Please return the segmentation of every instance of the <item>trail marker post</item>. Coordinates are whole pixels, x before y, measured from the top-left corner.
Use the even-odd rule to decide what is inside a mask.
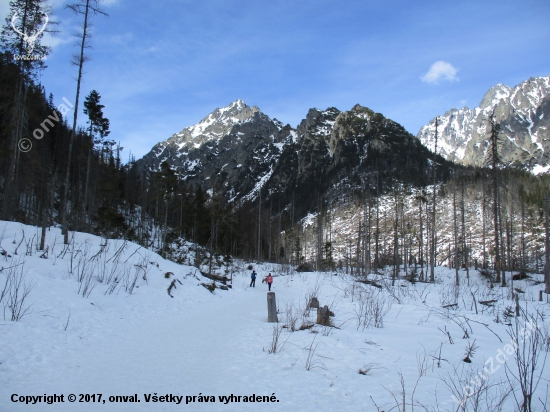
[[[268,292],[267,294],[268,316],[268,322],[278,322],[276,303],[275,296],[275,292]]]

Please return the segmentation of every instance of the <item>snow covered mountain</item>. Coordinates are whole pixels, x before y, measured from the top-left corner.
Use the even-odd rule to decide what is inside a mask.
[[[220,109],[216,109],[197,124],[193,126],[185,128],[180,132],[175,134],[170,138],[166,142],[175,144],[180,150],[183,148],[198,148],[208,142],[219,140],[231,132],[231,130],[236,124],[249,121],[254,114],[261,111],[255,106],[251,108],[243,101],[239,99],[227,106]]]
[[[222,194],[229,201],[253,198],[258,189],[270,176],[284,146],[295,138],[295,131],[275,119],[271,119],[255,106],[250,107],[240,99],[225,107],[216,109],[197,124],[186,128],[154,146],[152,150],[138,162],[140,166],[146,173],[158,170],[162,162],[166,161],[189,183],[200,185],[211,195]]]
[[[268,200],[282,210],[292,202],[296,217],[304,216],[317,206],[318,197],[330,191],[332,196],[348,196],[363,184],[367,175],[377,172],[380,182],[396,180],[413,182],[426,170],[433,155],[416,139],[400,125],[369,109],[358,105],[344,112],[332,107],[325,110],[310,109],[305,118],[295,129],[267,116],[256,107],[249,107],[240,99],[226,107],[215,110],[196,125],[189,127],[158,144],[143,158],[138,161],[138,166],[146,175],[159,169],[162,162],[167,161],[187,183],[200,186],[212,196],[223,196],[227,202],[237,205],[256,198],[262,188],[262,199]]]
[[[484,96],[478,107],[474,108],[451,109],[443,115],[438,117],[438,154],[449,160],[468,165],[483,166],[485,160],[489,134],[488,118],[494,109],[496,122],[500,123],[502,128],[501,133],[502,140],[501,155],[505,164],[527,169],[537,174],[548,171],[550,166],[550,75],[545,77],[531,78],[512,88],[502,84],[492,87]],[[417,138],[432,151],[434,149],[435,117],[417,133]]]

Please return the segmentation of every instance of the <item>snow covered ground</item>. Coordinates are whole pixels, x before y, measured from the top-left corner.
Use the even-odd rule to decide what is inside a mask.
[[[519,388],[511,374],[518,372],[510,342],[507,308],[515,311],[509,288],[489,288],[486,280],[470,270],[470,286],[466,285],[465,272],[461,270],[461,288],[453,287],[454,270],[438,267],[436,285],[398,280],[393,288],[389,277],[377,279],[382,289],[353,281],[347,274],[317,273],[299,274],[271,264],[253,265],[259,275],[255,289],[249,287],[248,263],[239,262],[232,289],[209,291],[199,283],[211,283],[193,267],[174,264],[135,244],[101,238],[87,234],[76,233],[70,249],[64,251],[60,230],[52,228],[47,237],[48,255],[46,259],[35,249],[40,230],[17,223],[0,222],[1,246],[6,255],[0,257],[0,292],[9,276],[12,280],[24,274],[20,286],[32,286],[22,308],[30,311],[18,321],[11,321],[10,296],[5,294],[0,306],[5,313],[0,323],[0,411],[334,411],[392,411],[405,410],[454,411],[470,391],[494,399],[510,390],[509,380]],[[316,321],[316,309],[303,316],[308,295],[316,295],[322,306],[327,304],[334,313],[333,327],[318,326],[291,332],[289,318],[296,317],[296,328]],[[541,378],[533,400],[534,411],[549,408],[550,371],[542,365],[547,352],[543,344],[535,376]],[[519,303],[523,311],[548,314],[548,303],[537,303],[539,286],[527,279],[514,284],[521,290]],[[279,310],[279,325],[267,322],[267,286],[260,281],[269,271],[276,275],[273,286]],[[548,340],[548,316],[534,324],[527,324],[525,342],[536,333]],[[48,404],[37,396],[63,395],[63,402]],[[510,393],[500,411],[514,411],[515,401]],[[468,345],[474,345],[471,363],[463,362]],[[272,354],[274,330],[280,330],[277,352]],[[473,410],[474,395],[463,402],[467,410]],[[169,297],[166,289],[175,278],[177,287]],[[467,374],[486,368],[476,379]],[[478,302],[497,299],[493,307]],[[68,402],[71,394],[76,395],[76,402]],[[441,307],[455,302],[459,306]],[[166,271],[175,274],[166,279]],[[487,405],[478,410],[492,410]]]

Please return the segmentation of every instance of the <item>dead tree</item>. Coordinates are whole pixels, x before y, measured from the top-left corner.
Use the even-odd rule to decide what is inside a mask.
[[[501,229],[499,225],[500,210],[499,193],[499,168],[501,161],[498,148],[501,142],[499,135],[501,128],[500,124],[494,121],[495,109],[489,117],[490,136],[489,137],[489,146],[487,162],[491,164],[492,172],[493,208],[494,243],[495,257],[494,268],[497,282],[501,282],[501,262],[500,239],[499,233]],[[505,276],[503,276],[502,282],[505,287]]]
[[[455,283],[458,287],[459,283],[459,258],[458,235],[457,213],[456,186],[456,175],[455,177],[453,187],[453,227],[454,237],[455,259]]]
[[[435,275],[436,253],[436,212],[437,191],[436,176],[436,167],[435,162],[436,158],[434,155],[434,161],[432,165],[433,171],[433,194],[432,217],[431,229],[432,227],[431,239],[430,264],[430,282],[435,282]],[[436,116],[435,123],[435,133],[434,154],[437,155],[438,123],[438,119]]]
[[[84,64],[88,59],[85,53],[85,49],[90,47],[89,41],[91,37],[90,28],[90,16],[98,14],[108,16],[98,7],[98,0],[82,0],[78,3],[66,6],[75,13],[83,15],[83,19],[82,32],[77,34],[79,41],[79,52],[72,63],[78,67],[77,86],[74,108],[72,131],[71,129],[67,159],[67,166],[64,185],[62,201],[62,231],[64,235],[64,243],[68,245],[68,230],[67,223],[69,186],[70,182],[70,174],[73,148],[76,134],[77,121],[79,105],[80,91],[83,74],[83,68]]]
[[[548,294],[550,293],[550,233],[549,229],[550,211],[549,212],[550,204],[550,200],[547,194],[546,196],[545,201],[545,293]]]

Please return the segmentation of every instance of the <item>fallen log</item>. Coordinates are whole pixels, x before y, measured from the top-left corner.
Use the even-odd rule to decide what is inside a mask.
[[[458,304],[456,303],[452,303],[454,304],[449,304],[442,306],[442,308],[446,308],[455,307],[455,306],[458,307]]]
[[[481,304],[487,306],[494,306],[493,304],[497,302],[499,300],[494,299],[493,300],[481,301],[477,301]]]
[[[201,275],[212,280],[222,282],[225,286],[227,282],[229,280],[227,276],[221,276],[213,274],[209,274],[205,272],[200,271]]]
[[[370,280],[366,279],[368,280],[357,280],[357,282],[369,285],[376,287],[380,289],[382,289],[382,286],[378,284],[374,281]]]

